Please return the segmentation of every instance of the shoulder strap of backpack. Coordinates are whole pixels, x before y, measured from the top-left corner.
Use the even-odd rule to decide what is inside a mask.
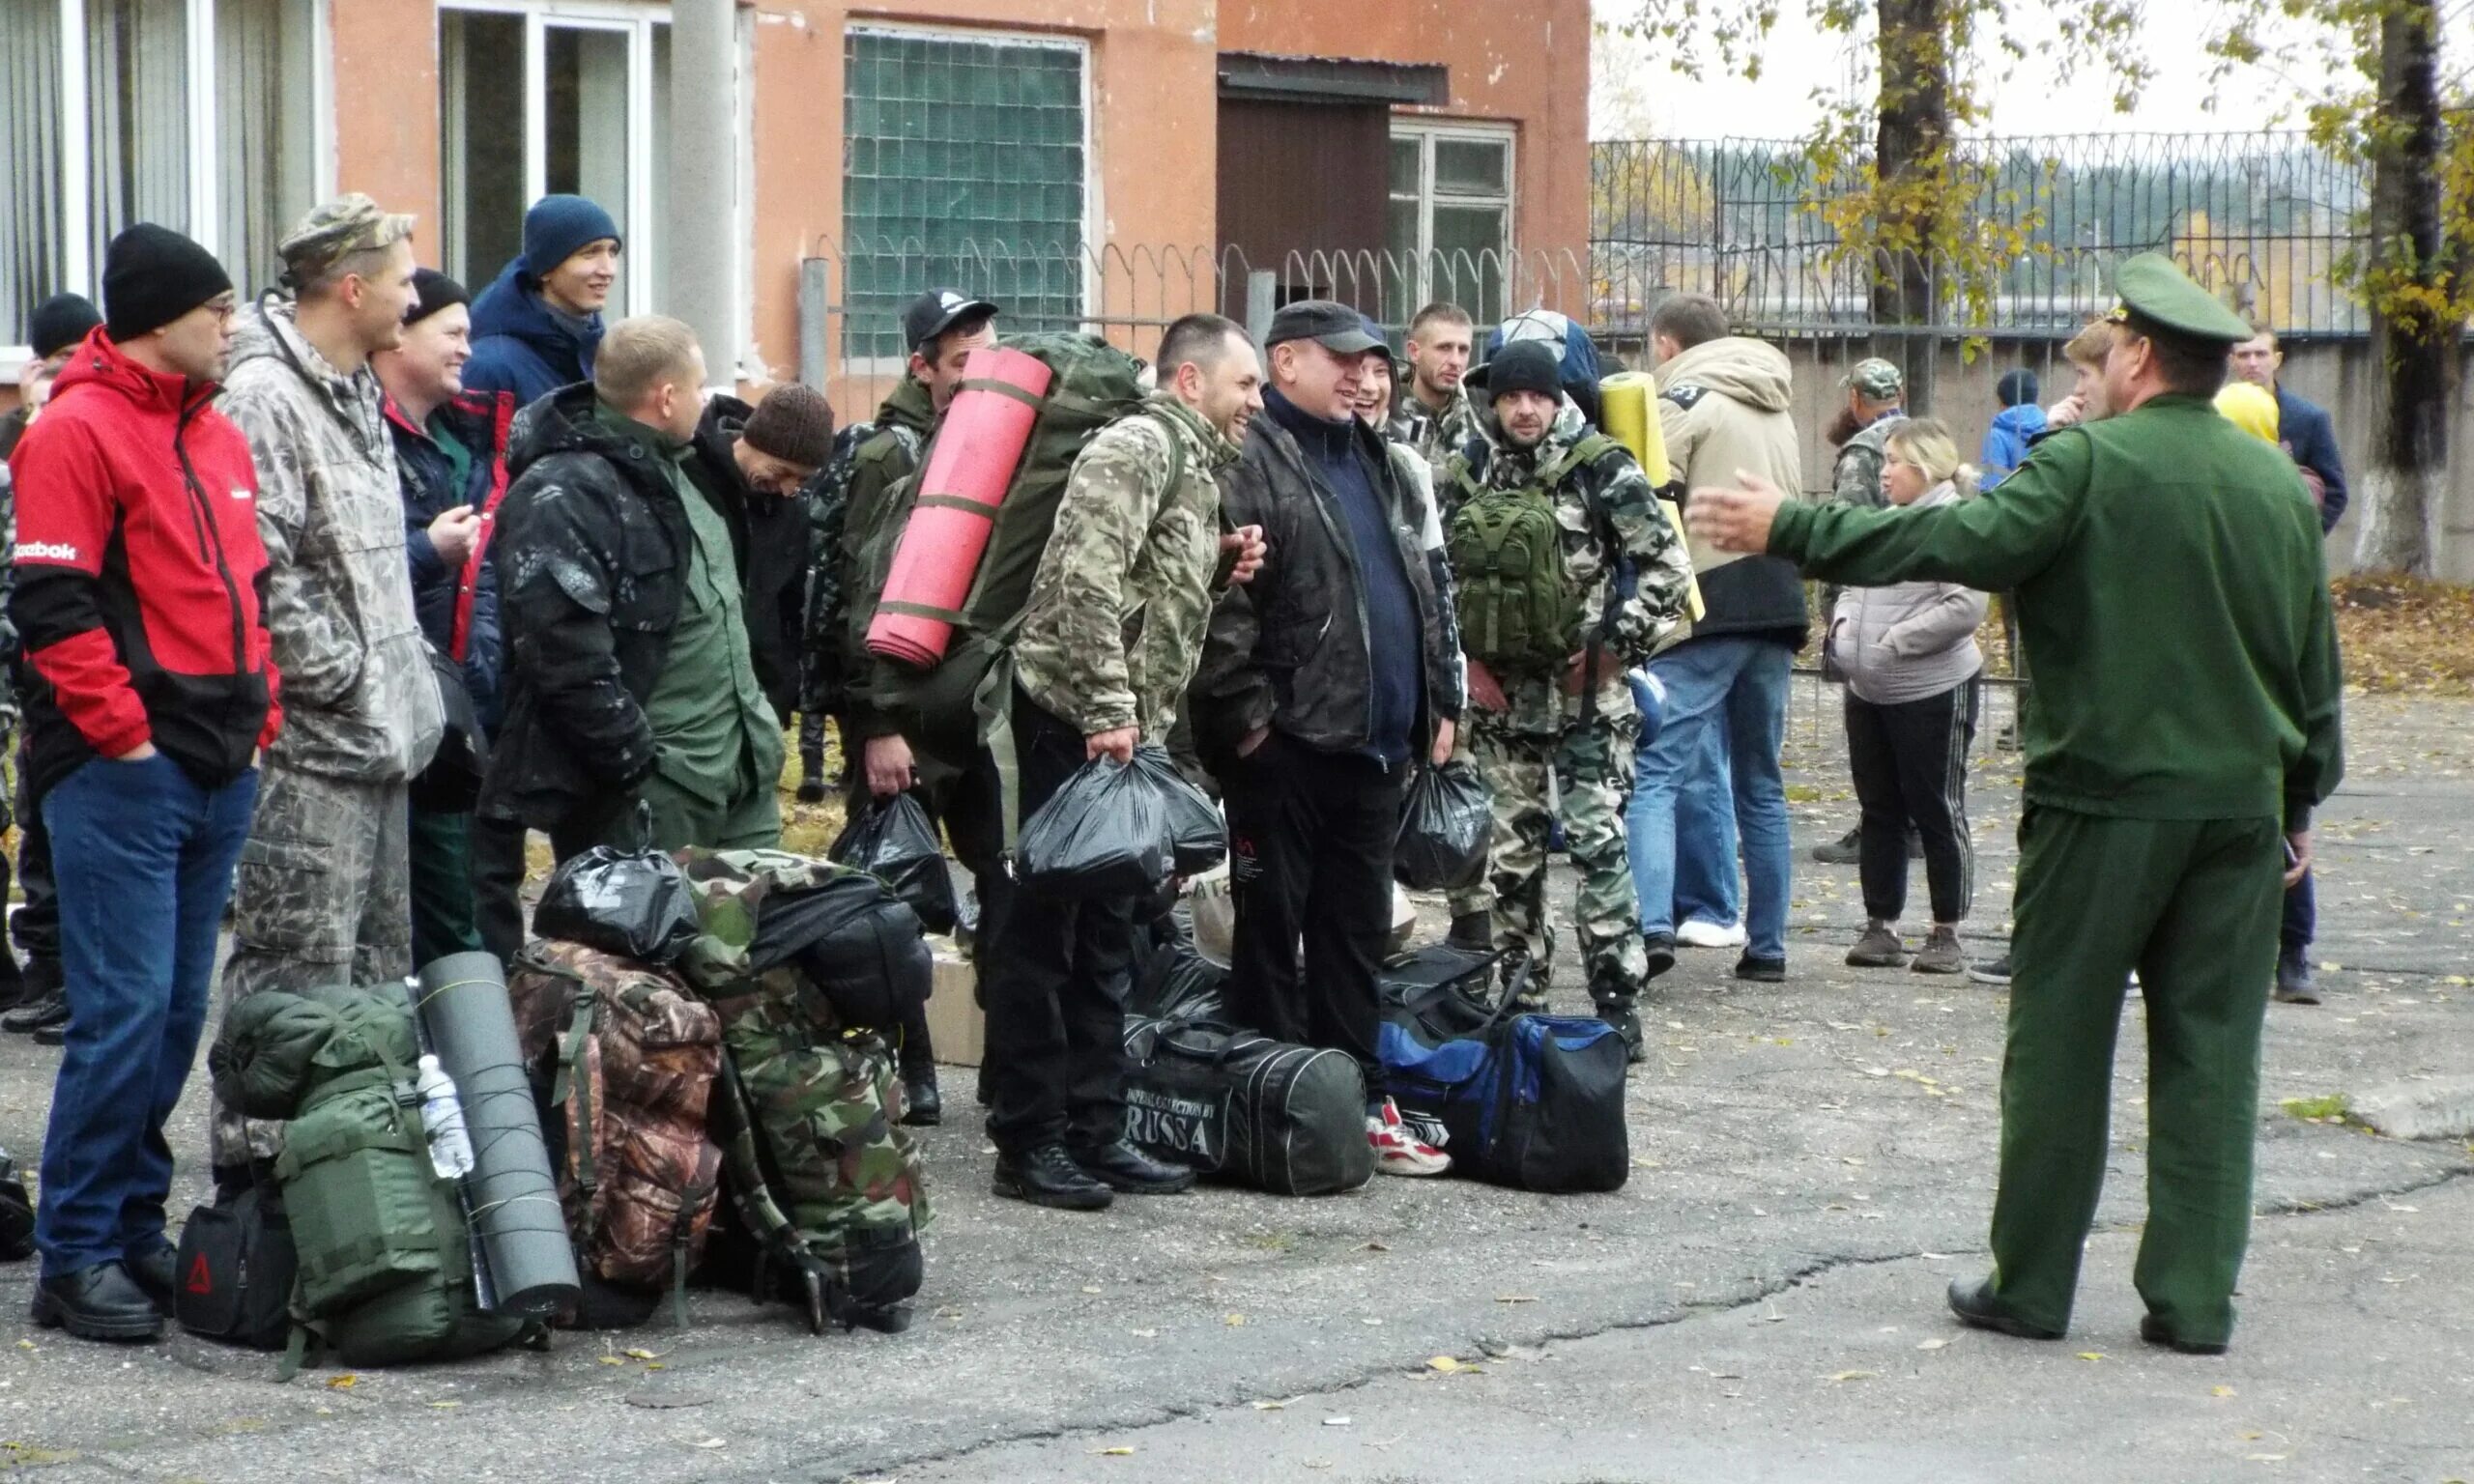
[[[1188,470],[1188,454],[1183,431],[1175,425],[1173,414],[1146,403],[1142,413],[1154,421],[1167,441],[1170,458],[1169,474],[1162,495],[1162,501],[1164,505],[1181,483]]]

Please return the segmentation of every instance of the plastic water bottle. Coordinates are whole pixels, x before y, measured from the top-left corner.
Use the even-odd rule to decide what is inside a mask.
[[[440,1178],[460,1178],[475,1169],[475,1158],[455,1085],[433,1053],[420,1056],[417,1088],[420,1100],[420,1116],[428,1140],[433,1168]]]

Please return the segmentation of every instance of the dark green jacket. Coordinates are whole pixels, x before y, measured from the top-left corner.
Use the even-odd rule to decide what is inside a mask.
[[[1768,549],[1824,579],[1866,586],[1927,579],[2017,593],[2021,634],[2037,701],[2027,713],[2028,801],[2096,814],[2165,820],[2282,816],[2288,830],[2301,829],[2342,778],[2341,672],[2317,518],[2289,458],[2233,426],[2204,399],[2168,394],[2118,416],[2070,428],[2042,441],[2015,474],[1972,500],[1930,509],[1876,509],[1789,501],[1777,515]]]

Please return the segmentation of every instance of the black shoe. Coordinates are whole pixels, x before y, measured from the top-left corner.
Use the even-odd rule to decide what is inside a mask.
[[[1652,933],[1644,935],[1644,946],[1646,962],[1645,979],[1654,980],[1672,969],[1676,961],[1676,943],[1672,933]]]
[[[1491,912],[1474,911],[1453,916],[1446,942],[1449,947],[1470,952],[1488,953],[1493,950],[1493,929]]]
[[[1065,1210],[1095,1211],[1107,1209],[1113,1202],[1114,1191],[1078,1167],[1060,1144],[1049,1144],[1036,1149],[1018,1158],[999,1156],[992,1186],[993,1194],[1034,1205]]]
[[[2041,1340],[2060,1340],[2064,1331],[2031,1326],[2003,1311],[1992,1292],[1991,1278],[1971,1280],[1953,1279],[1947,1291],[1947,1301],[1952,1312],[1968,1325],[2022,1338]]]
[[[1082,1173],[1117,1192],[1129,1194],[1171,1194],[1186,1191],[1195,1184],[1196,1174],[1192,1168],[1153,1158],[1129,1140],[1120,1139],[1108,1146],[1073,1155],[1073,1162]]]
[[[1646,1061],[1643,1030],[1637,1013],[1629,1005],[1608,1004],[1599,1008],[1599,1017],[1616,1030],[1625,1043],[1627,1064],[1638,1065]]]
[[[1787,961],[1784,957],[1764,957],[1747,953],[1740,956],[1733,970],[1734,977],[1740,980],[1763,983],[1783,983],[1786,977]]]
[[[2321,1002],[2311,965],[2306,957],[2299,954],[2280,954],[2272,998],[2279,1004],[2317,1005]]]
[[[941,1124],[941,1098],[933,1066],[913,1071],[903,1071],[902,1078],[905,1094],[906,1109],[902,1124],[911,1127],[935,1127]]]
[[[163,1319],[155,1302],[118,1261],[112,1261],[40,1281],[31,1303],[31,1318],[42,1327],[63,1327],[79,1338],[115,1341],[147,1341],[159,1336]]]
[[[1967,971],[1967,978],[1973,983],[2005,987],[2010,985],[2012,972],[2009,954],[2005,954],[1998,959],[1971,964]]]
[[[69,1009],[64,990],[56,987],[31,997],[27,1001],[0,1015],[0,1030],[26,1035],[49,1027],[65,1027],[69,1017]]]
[[[2173,1335],[2159,1317],[2151,1313],[2143,1316],[2140,1327],[2140,1336],[2145,1343],[2169,1348],[2182,1355],[2214,1356],[2228,1353],[2228,1342],[2204,1342],[2186,1340]]]
[[[167,1241],[159,1241],[147,1255],[124,1261],[129,1277],[151,1299],[160,1313],[168,1317],[173,1313],[178,1273],[178,1251]]]
[[[1810,855],[1815,862],[1832,865],[1852,865],[1860,863],[1861,827],[1859,826],[1850,830],[1838,840],[1826,842],[1813,848]]]
[[[810,777],[804,780],[797,785],[794,797],[798,803],[811,805],[822,803],[826,796],[826,786],[823,781]]]
[[[64,1047],[69,1025],[65,1019],[57,1024],[44,1026],[32,1032],[30,1038],[35,1044],[49,1047]]]

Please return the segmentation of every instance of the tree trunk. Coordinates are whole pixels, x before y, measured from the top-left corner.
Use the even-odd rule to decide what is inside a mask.
[[[2373,345],[2382,376],[2379,421],[2363,493],[2365,509],[2355,560],[2359,570],[2431,577],[2435,567],[2437,523],[2443,501],[2451,356],[2459,331],[2436,307],[2442,262],[2440,162],[2443,126],[2438,86],[2438,19],[2436,0],[2390,0],[2381,18],[2379,100],[2371,127],[2373,184],[2371,207]]]
[[[1873,271],[1872,303],[1875,322],[1884,326],[1928,326],[1938,322],[1942,296],[1933,244],[1944,204],[1936,186],[1950,141],[1950,46],[1945,0],[1877,0],[1879,79],[1876,163],[1880,232]],[[1935,346],[1928,333],[1890,331],[1896,341],[1880,349],[1906,372],[1910,406],[1919,413],[1931,410]]]

